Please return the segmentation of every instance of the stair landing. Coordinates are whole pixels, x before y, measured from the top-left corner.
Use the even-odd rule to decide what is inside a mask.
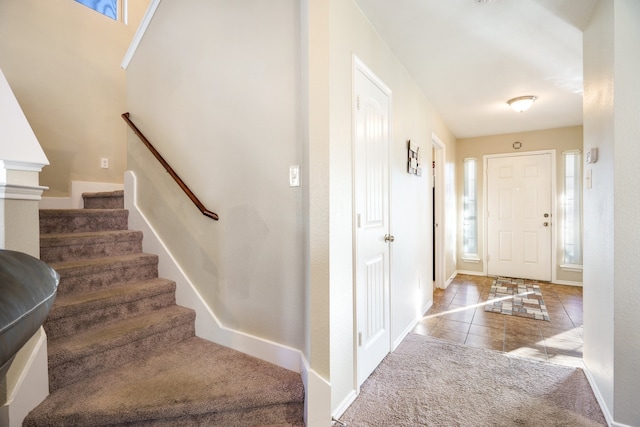
[[[81,425],[86,426],[118,425],[137,426],[215,425],[234,426],[303,426],[301,409],[303,405],[304,390],[297,373],[275,367],[271,364],[193,336],[166,351],[154,353],[145,358],[128,363],[103,375],[80,381],[52,393],[46,401],[30,414],[30,419],[38,419],[39,423],[25,422],[24,427]]]

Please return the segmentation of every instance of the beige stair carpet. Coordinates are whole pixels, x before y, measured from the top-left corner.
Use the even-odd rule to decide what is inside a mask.
[[[128,230],[128,212],[123,209],[123,192],[86,194],[84,210],[44,210],[40,212],[41,259],[53,266],[61,275],[56,301],[44,326],[48,337],[48,351],[50,396],[27,416],[24,422],[25,427],[52,426],[303,426],[304,391],[300,375],[238,352],[195,337],[195,311],[176,305],[174,281],[158,277],[158,256],[142,252],[142,233]]]

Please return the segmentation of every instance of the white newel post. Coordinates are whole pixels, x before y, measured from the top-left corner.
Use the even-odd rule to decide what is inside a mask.
[[[50,164],[15,97],[4,75],[0,69],[0,248],[20,251],[39,258],[39,203],[42,193],[46,188],[39,185],[39,174],[43,167]],[[0,379],[0,426],[20,426],[25,416],[48,395],[48,381],[46,335],[42,327],[18,353],[5,378]]]

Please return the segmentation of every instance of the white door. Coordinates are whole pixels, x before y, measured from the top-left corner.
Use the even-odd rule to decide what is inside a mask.
[[[390,133],[389,124],[389,110],[390,106],[389,93],[379,81],[361,64],[357,64],[355,76],[355,139],[354,143],[355,207],[355,264],[357,327],[357,381],[360,386],[390,351],[389,308],[390,256],[389,215],[389,161],[388,157]]]
[[[487,269],[488,275],[524,278],[546,281],[551,281],[552,236],[551,231],[552,220],[551,215],[551,154],[543,154],[488,158],[487,164],[487,244],[488,250]]]

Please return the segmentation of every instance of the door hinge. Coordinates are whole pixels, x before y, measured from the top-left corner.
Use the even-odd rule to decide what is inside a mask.
[[[361,346],[362,346],[362,332],[359,332],[358,335],[358,345]]]
[[[487,262],[490,261],[490,255],[486,255],[486,260]]]
[[[356,98],[356,107],[359,112],[360,109],[360,98],[359,94]]]
[[[357,214],[357,228],[361,228],[361,214]]]

